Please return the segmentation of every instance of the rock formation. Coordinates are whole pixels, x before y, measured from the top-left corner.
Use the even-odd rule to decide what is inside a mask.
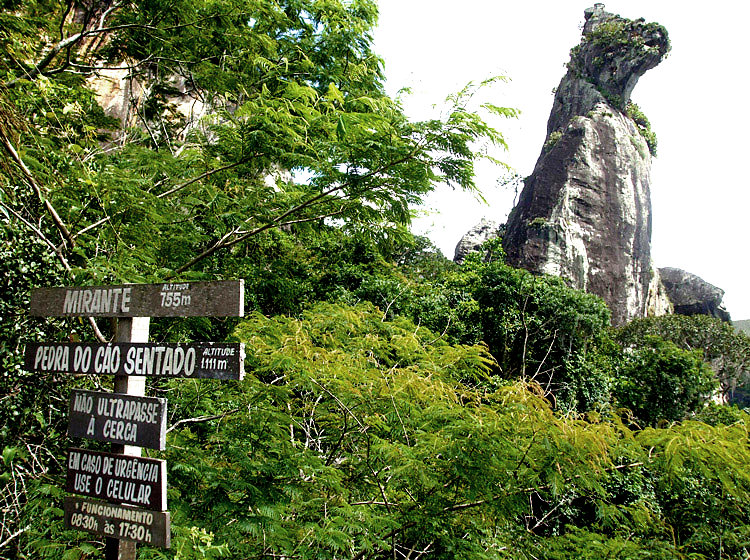
[[[98,101],[107,116],[118,119],[124,130],[131,126],[148,128],[148,124],[144,122],[144,105],[149,102],[160,108],[161,116],[174,122],[180,121],[182,127],[181,140],[192,130],[200,125],[200,120],[217,107],[211,107],[202,100],[199,93],[182,77],[175,75],[169,80],[160,83],[156,81],[137,77],[128,69],[101,69],[88,82]],[[153,87],[158,84],[158,88]]]
[[[518,203],[509,217],[503,244],[510,264],[539,273],[547,273],[567,278],[573,287],[598,295],[606,301],[612,311],[614,324],[621,324],[635,317],[665,313],[671,310],[651,260],[650,152],[655,148],[655,140],[649,129],[647,120],[630,101],[630,96],[640,76],[660,62],[669,50],[667,32],[662,26],[640,20],[631,21],[605,11],[601,3],[585,11],[586,20],[581,43],[572,49],[568,70],[557,89],[547,129],[547,138],[532,175],[527,178]]]
[[[461,264],[469,253],[480,250],[482,244],[489,240],[502,237],[504,228],[495,222],[483,218],[480,222],[466,233],[460,240],[456,246],[453,260],[457,263]]]
[[[706,315],[718,318],[727,322],[731,322],[730,315],[721,303],[725,292],[695,275],[676,268],[660,268],[659,272],[669,298],[673,304],[675,313],[683,315]]]

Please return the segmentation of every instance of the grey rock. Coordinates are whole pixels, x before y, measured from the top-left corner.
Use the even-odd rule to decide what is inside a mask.
[[[628,20],[606,12],[600,4],[585,11],[587,19],[581,43],[572,50],[568,70],[557,89],[548,125],[547,138],[532,175],[526,181],[517,205],[509,217],[503,244],[510,264],[538,273],[548,273],[566,278],[572,286],[600,296],[611,307],[613,324],[621,324],[635,317],[668,312],[670,307],[651,261],[650,152],[634,121],[626,114],[624,108],[639,77],[663,58],[669,48],[666,30],[659,25]]]
[[[730,315],[724,307],[722,302],[724,294],[723,290],[707,282],[696,275],[677,268],[666,267],[659,269],[662,282],[673,305],[675,313],[683,315],[706,315],[718,318],[727,322],[731,322]]]
[[[493,221],[487,220],[483,218],[480,222],[467,232],[460,240],[456,246],[453,260],[459,264],[463,262],[469,253],[480,250],[482,244],[489,240],[498,238],[502,236],[502,226]]]

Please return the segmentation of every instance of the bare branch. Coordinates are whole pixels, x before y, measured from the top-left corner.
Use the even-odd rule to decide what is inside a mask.
[[[4,548],[6,546],[13,540],[28,530],[32,526],[28,525],[27,526],[20,529],[15,532],[9,536],[6,540],[1,543],[0,544],[0,549]]]
[[[99,220],[90,225],[85,227],[73,235],[74,239],[95,228],[111,220],[111,216],[107,216]]]
[[[20,221],[28,228],[43,242],[52,250],[67,272],[71,274],[72,270],[67,260],[59,248],[46,237],[42,231],[12,208],[1,200],[0,201],[0,205],[13,215],[17,219]]]
[[[108,342],[108,341],[99,328],[94,317],[87,317],[88,321],[91,326],[96,338],[101,342]]]
[[[237,413],[242,409],[238,408],[221,414],[209,416],[203,416],[194,418],[184,419],[178,421],[166,430],[167,433],[175,429],[179,426],[185,424],[193,424],[205,422],[218,419],[222,419],[228,416]]]
[[[169,190],[159,194],[155,198],[164,198],[173,194],[196,182],[209,177],[215,174],[238,166],[247,163],[247,159],[245,158],[218,168],[212,169],[188,181],[176,186]],[[253,156],[256,157],[258,153]]]

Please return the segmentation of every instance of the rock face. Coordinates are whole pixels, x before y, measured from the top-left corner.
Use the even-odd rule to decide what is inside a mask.
[[[164,116],[181,121],[183,128],[181,137],[183,140],[193,128],[201,126],[200,119],[208,114],[213,107],[207,105],[182,77],[174,76],[167,84],[162,83],[158,94],[154,90],[154,84],[147,80],[137,79],[128,69],[98,70],[95,77],[89,79],[89,85],[94,92],[100,105],[108,116],[118,119],[123,127],[143,126],[143,107],[145,103],[156,100]]]
[[[469,253],[479,250],[482,244],[489,240],[502,237],[502,227],[495,222],[483,218],[480,222],[465,234],[458,243],[455,248],[453,260],[457,263],[461,264]]]
[[[586,19],[581,43],[572,50],[568,70],[557,89],[547,129],[547,138],[532,175],[526,181],[518,203],[509,217],[503,244],[510,264],[535,272],[561,276],[569,280],[572,286],[601,296],[611,308],[614,324],[621,324],[633,318],[651,314],[663,314],[671,310],[651,261],[650,146],[653,142],[647,122],[629,103],[631,93],[641,75],[658,64],[670,49],[667,33],[660,25],[628,20],[604,11],[602,3],[584,11]]]
[[[722,304],[724,291],[693,274],[676,268],[660,268],[659,272],[661,276],[662,282],[673,305],[675,313],[683,315],[696,315],[700,314],[715,317],[727,322],[731,322],[731,317]]]

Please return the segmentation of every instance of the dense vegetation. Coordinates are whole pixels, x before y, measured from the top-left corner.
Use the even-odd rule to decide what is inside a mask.
[[[712,394],[740,395],[747,382],[748,338],[713,319],[674,317],[646,319],[612,331],[605,303],[558,280],[507,267],[499,243],[491,243],[460,266],[446,260],[426,240],[409,235],[410,206],[442,180],[472,191],[474,161],[484,153],[482,143],[504,142],[474,109],[511,117],[510,109],[471,106],[473,86],[448,100],[443,120],[412,123],[383,91],[381,62],[370,49],[377,8],[370,0],[185,0],[112,4],[5,0],[0,18],[0,43],[7,56],[0,63],[0,267],[4,281],[0,291],[0,452],[0,557],[11,558],[95,559],[103,556],[100,538],[64,528],[61,508],[69,389],[111,387],[111,379],[30,374],[21,369],[22,348],[27,341],[108,339],[114,326],[103,321],[37,319],[28,316],[29,290],[35,286],[202,279],[245,278],[247,316],[242,319],[153,320],[152,339],[165,341],[232,340],[246,343],[248,376],[242,382],[151,380],[150,393],[169,398],[170,428],[166,452],[149,454],[167,459],[174,546],[166,551],[139,545],[139,558],[334,559],[420,558],[653,559],[746,558],[750,549],[750,416],[738,406],[709,404]],[[105,115],[94,92],[105,69],[131,76],[131,104],[119,120]],[[187,102],[202,109],[200,119],[182,112]]]

